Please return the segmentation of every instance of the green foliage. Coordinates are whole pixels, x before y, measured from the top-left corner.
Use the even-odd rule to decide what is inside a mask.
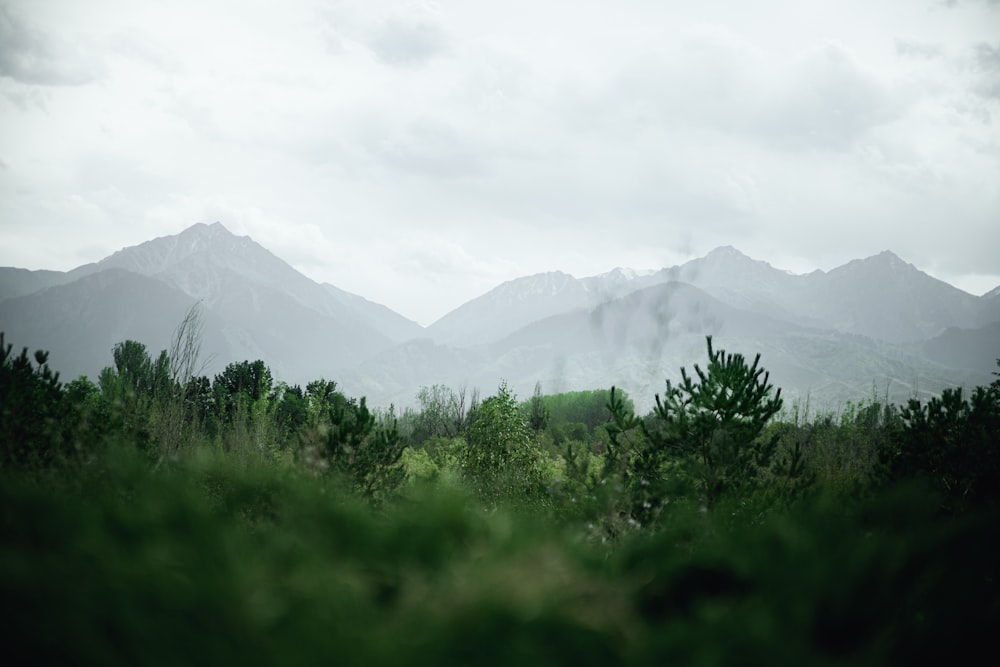
[[[246,361],[230,363],[221,374],[215,376],[212,387],[218,413],[227,419],[231,419],[235,412],[239,402],[257,402],[267,397],[272,389],[273,381],[270,370],[263,361],[257,360],[253,362]]]
[[[958,511],[971,506],[996,505],[997,491],[1000,486],[1000,380],[987,387],[976,387],[969,400],[964,399],[962,389],[947,389],[939,396],[924,404],[912,399],[900,412],[903,425],[895,446],[887,448],[885,455],[888,471],[892,479],[903,479],[915,476],[926,476],[942,495],[950,511]]]
[[[404,479],[406,472],[400,462],[405,446],[398,434],[395,416],[391,412],[381,423],[367,407],[365,397],[358,401],[348,398],[335,390],[335,383],[310,384],[310,397],[314,403],[312,428],[302,433],[302,454],[309,465],[314,469],[335,473],[349,480],[357,491],[368,499],[380,502],[391,496]]]
[[[275,403],[275,421],[283,444],[287,444],[295,433],[299,431],[308,423],[310,400],[299,385],[289,386],[281,382],[269,399]]]
[[[858,502],[823,495],[759,523],[727,523],[732,497],[718,503],[728,511],[687,515],[672,511],[663,529],[629,542],[620,551],[620,571],[640,582],[635,601],[647,623],[638,662],[645,664],[848,664],[852,665],[925,664],[967,660],[989,644],[1000,613],[995,580],[995,548],[1000,532],[986,515],[962,524],[942,519],[925,487],[901,487]]]
[[[101,372],[98,383],[102,396],[106,402],[116,405],[125,412],[136,413],[148,408],[153,399],[170,391],[172,387],[169,372],[169,360],[164,350],[155,360],[149,354],[145,345],[132,339],[114,345],[112,352],[114,366],[106,368]]]
[[[52,372],[47,363],[49,353],[37,350],[31,360],[25,347],[18,356],[12,355],[12,344],[5,344],[4,334],[0,331],[0,467],[48,465],[68,453],[67,422],[68,408],[57,373]]]
[[[309,400],[312,412],[324,412],[330,408],[335,402],[341,400],[342,396],[337,391],[337,382],[330,380],[320,379],[308,383],[306,389],[306,395]]]
[[[112,353],[118,381],[122,394],[132,399],[153,396],[168,389],[170,380],[169,369],[169,362],[166,351],[162,351],[155,361],[149,355],[144,344],[130,340],[114,345]]]
[[[440,474],[440,469],[426,449],[416,449],[409,447],[404,447],[400,459],[400,464],[406,480],[411,483],[421,483],[430,482],[437,479]]]
[[[484,400],[475,413],[467,434],[467,445],[462,454],[461,465],[464,476],[483,500],[494,507],[501,501],[534,503],[542,499],[545,481],[541,469],[541,454],[533,442],[531,428],[520,412],[518,403],[503,382],[495,395]]]
[[[149,354],[145,345],[132,339],[115,344],[112,350],[113,366],[103,368],[97,380],[102,403],[105,407],[112,431],[120,431],[136,442],[143,451],[152,452],[152,434],[150,430],[150,414],[155,400],[163,397],[170,390],[169,363],[164,352],[154,361]]]
[[[897,441],[902,424],[897,407],[873,396],[869,402],[849,403],[838,414],[815,415],[810,421],[797,405],[790,415],[783,415],[768,427],[767,433],[779,437],[778,458],[784,461],[783,466],[787,470],[791,466],[802,471],[796,480],[788,480],[793,486],[813,479],[826,488],[849,492],[871,486],[882,476],[881,455]]]
[[[555,445],[560,446],[567,442],[586,442],[590,441],[592,436],[588,429],[586,424],[582,422],[569,422],[571,423],[551,424],[548,425],[547,430]]]
[[[44,354],[13,356],[0,335],[0,412],[5,459],[0,470],[0,593],[7,652],[48,664],[317,664],[399,665],[420,664],[895,664],[968,662],[990,648],[1000,612],[996,556],[1000,523],[995,498],[1000,380],[965,397],[958,390],[899,410],[880,404],[849,406],[838,416],[767,422],[780,397],[769,393],[766,373],[709,347],[709,367],[669,391],[658,412],[641,419],[620,391],[602,392],[607,410],[600,423],[571,421],[574,437],[552,445],[553,422],[536,431],[505,385],[473,411],[464,429],[404,449],[393,410],[379,415],[326,380],[254,392],[217,383],[220,397],[236,396],[222,420],[208,377],[174,378],[137,345],[126,345],[96,386],[83,377],[61,387]],[[701,454],[720,450],[716,430],[740,442],[737,454],[718,457],[726,466],[708,474]],[[170,457],[161,449],[175,416],[194,438]],[[885,450],[890,481],[876,479],[872,455]],[[724,480],[724,489],[706,509],[705,481]],[[142,440],[144,431],[161,454],[151,461]],[[31,467],[72,458],[74,466]],[[294,458],[277,445],[298,442]],[[540,441],[559,455],[545,457]],[[812,476],[823,482],[806,494]]]
[[[758,525],[730,525],[721,513],[670,506],[656,531],[634,532],[610,548],[583,540],[564,524],[506,509],[486,513],[453,486],[415,487],[408,494],[375,511],[346,494],[336,479],[272,465],[241,466],[226,455],[208,454],[156,472],[130,448],[120,448],[78,473],[71,482],[50,487],[0,471],[0,594],[5,610],[6,651],[48,664],[316,664],[330,661],[351,665],[469,664],[572,665],[645,664],[840,664],[863,665],[968,662],[989,650],[999,615],[995,551],[1000,536],[995,513],[957,522],[939,514],[925,489],[900,489],[859,503],[821,497]]]
[[[628,446],[636,441],[627,440],[629,435],[635,433],[641,425],[640,421],[635,415],[631,403],[627,401],[623,393],[612,386],[606,408],[610,416],[609,420],[605,428],[608,438],[606,460],[606,467],[609,471],[618,469],[620,464],[624,464],[629,467],[629,453],[636,448]]]
[[[417,396],[421,408],[416,418],[412,431],[411,439],[416,444],[420,444],[431,438],[455,438],[465,433],[470,421],[471,413],[478,405],[478,393],[473,390],[468,406],[466,402],[466,391],[464,387],[456,391],[442,385],[434,385],[429,387],[422,387]]]
[[[541,391],[541,384],[536,382],[533,395],[529,402],[527,419],[530,427],[537,438],[538,433],[547,427],[550,417],[550,413],[545,404]]]
[[[539,412],[543,411],[546,418],[546,428],[554,432],[554,436],[560,445],[564,439],[576,439],[583,440],[593,435],[598,428],[606,423],[608,419],[607,405],[610,397],[608,390],[589,390],[537,396],[541,404]],[[634,411],[633,403],[626,393],[619,388],[616,393],[629,411]],[[583,425],[586,435],[582,435],[578,430],[579,425]],[[532,409],[531,403],[525,403],[525,409]],[[566,431],[567,427],[572,430],[572,435]],[[532,403],[537,399],[533,396]]]
[[[696,381],[681,368],[681,383],[675,387],[668,379],[663,397],[656,396],[655,416],[661,421],[656,429],[646,429],[656,451],[668,458],[678,457],[698,482],[705,502],[710,508],[723,494],[751,484],[760,469],[769,466],[776,446],[776,438],[758,439],[766,424],[781,408],[780,388],[776,392],[769,382],[769,373],[758,367],[760,354],[749,366],[741,354],[729,354],[722,350],[714,351],[709,335],[706,342],[709,360],[705,371],[695,364]]]
[[[85,376],[81,376],[65,384],[63,388],[66,397],[72,404],[95,406],[99,400],[100,396],[100,389]]]

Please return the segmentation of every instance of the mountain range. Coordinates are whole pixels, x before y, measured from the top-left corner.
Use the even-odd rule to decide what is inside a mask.
[[[680,368],[705,360],[705,335],[713,335],[716,346],[751,357],[756,352],[786,396],[833,408],[877,394],[895,401],[935,394],[945,387],[988,383],[1000,352],[1000,286],[979,298],[936,279],[887,251],[831,269],[796,276],[726,246],[679,266],[649,272],[618,268],[604,274],[579,279],[563,272],[551,272],[513,279],[466,303],[424,328],[385,307],[331,285],[314,282],[246,236],[236,236],[219,223],[197,224],[176,235],[154,239],[67,272],[0,268],[0,329],[14,345],[51,350],[51,364],[66,378],[96,374],[111,361],[111,346],[127,338],[144,342],[153,353],[168,347],[175,328],[193,304],[201,303],[204,325],[202,348],[205,374],[218,373],[229,361],[263,359],[278,378],[296,384],[319,378],[336,379],[350,395],[366,395],[373,405],[411,405],[421,385],[475,386],[488,395],[502,379],[523,396],[539,381],[546,393],[620,385],[632,395],[638,407],[647,409],[667,378],[678,378]]]

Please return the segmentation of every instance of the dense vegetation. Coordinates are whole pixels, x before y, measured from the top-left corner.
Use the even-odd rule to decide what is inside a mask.
[[[178,329],[172,349],[155,356],[134,340],[116,345],[96,385],[83,377],[62,385],[43,353],[16,355],[0,335],[0,590],[7,652],[41,663],[120,664],[769,664],[900,664],[959,661],[986,646],[1000,618],[997,578],[1000,380],[970,393],[950,389],[929,403],[849,405],[838,414],[807,415],[786,407],[760,362],[709,347],[707,364],[666,387],[651,414],[636,415],[630,399],[615,389],[545,396],[540,389],[521,403],[504,384],[490,397],[439,386],[422,389],[417,410],[374,412],[324,378],[301,387],[275,383],[264,361],[232,363],[213,379],[197,374],[198,317],[194,314]]]

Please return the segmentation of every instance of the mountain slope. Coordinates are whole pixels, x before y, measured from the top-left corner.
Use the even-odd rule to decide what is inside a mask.
[[[424,328],[412,320],[407,319],[385,306],[368,300],[363,297],[338,288],[328,283],[322,283],[321,286],[327,294],[331,298],[338,304],[349,311],[351,317],[367,324],[392,341],[397,343],[421,337],[426,335]]]
[[[548,356],[537,354],[530,364],[550,369],[549,378],[558,379],[557,369],[574,369],[573,389],[617,385],[625,387],[639,404],[649,407],[654,393],[662,391],[665,378],[678,379],[680,367],[705,362],[705,335],[713,335],[716,346],[751,357],[760,351],[763,365],[771,372],[772,381],[785,388],[786,396],[811,396],[815,405],[840,406],[844,401],[870,397],[873,385],[888,393],[893,400],[902,401],[918,392],[928,396],[947,386],[984,380],[984,374],[946,368],[897,346],[866,337],[801,326],[754,311],[730,306],[697,288],[681,283],[668,283],[636,292],[587,312],[578,311],[532,324],[491,348],[496,356],[509,356],[516,350],[548,350]]]
[[[494,341],[532,322],[557,313],[588,305],[590,299],[587,288],[571,275],[560,272],[550,272],[516,279],[502,284],[483,295],[460,306],[429,326],[425,332],[436,342],[454,344],[469,347]]]
[[[899,343],[920,341],[936,336],[949,327],[968,327],[977,325],[981,305],[978,298],[930,276],[887,250],[875,256],[852,261],[825,274],[811,274],[812,284],[806,294],[806,300],[795,304],[803,311],[836,329]]]
[[[34,271],[11,267],[0,267],[0,301],[10,298],[29,295],[51,286],[62,284],[71,280],[66,273],[57,271],[39,270]]]
[[[605,275],[577,280],[566,274],[541,274],[510,281],[453,311],[427,330],[437,341],[469,346],[495,341],[519,328],[544,317],[606,302],[645,288],[672,282],[684,282],[699,288],[724,303],[799,325],[858,334],[894,343],[910,343],[935,337],[949,327],[974,327],[1000,319],[1000,299],[990,294],[978,298],[932,277],[888,251],[875,256],[850,262],[829,272],[817,271],[804,275],[795,275],[749,257],[728,245],[683,264],[644,274],[618,269]],[[556,286],[552,276],[560,278]]]
[[[936,362],[946,366],[984,371],[989,370],[998,370],[995,363],[1000,357],[1000,322],[994,322],[983,327],[969,329],[957,328],[949,328],[938,336],[923,343],[921,347],[926,357]]]
[[[984,325],[994,322],[1000,321],[1000,286],[997,287],[984,294],[979,298],[980,304],[980,313],[979,324]]]
[[[79,276],[114,267],[161,279],[211,306],[224,296],[223,285],[230,287],[237,282],[263,286],[287,295],[303,306],[323,315],[369,327],[376,339],[383,338],[396,342],[420,335],[422,327],[384,307],[329,285],[320,285],[311,280],[249,238],[236,236],[218,222],[210,225],[195,224],[177,235],[158,238],[117,252],[97,263],[75,269],[70,275]]]
[[[618,386],[628,391],[641,411],[651,408],[655,394],[662,391],[665,379],[678,379],[680,367],[705,362],[705,335],[713,335],[716,346],[752,358],[758,351],[775,384],[783,387],[788,401],[809,399],[814,408],[838,409],[845,401],[871,398],[873,389],[898,402],[917,394],[925,398],[945,387],[983,382],[988,374],[946,367],[902,347],[861,336],[801,326],[765,314],[729,305],[689,284],[671,282],[636,291],[593,308],[581,308],[538,320],[491,344],[462,349],[425,342],[419,347],[418,362],[409,359],[410,350],[399,347],[368,360],[351,377],[353,386],[377,403],[391,400],[397,405],[411,404],[423,377],[452,386],[471,385],[489,394],[502,379],[523,397],[540,381],[546,393]]]
[[[53,366],[67,377],[90,374],[110,363],[111,346],[127,338],[141,340],[155,353],[168,346],[171,334],[190,306],[200,301],[205,311],[205,355],[215,355],[209,374],[231,361],[261,358],[270,365],[276,377],[296,384],[327,376],[355,395],[368,395],[373,404],[411,404],[420,386],[438,383],[492,390],[503,379],[524,396],[540,381],[547,392],[617,386],[627,389],[641,408],[648,408],[666,378],[677,378],[680,367],[705,361],[705,335],[714,335],[717,346],[752,357],[756,352],[788,398],[808,395],[814,404],[838,408],[844,401],[870,398],[873,388],[895,400],[930,395],[947,386],[982,384],[992,379],[982,361],[993,353],[1000,320],[1000,290],[976,298],[937,280],[887,252],[823,272],[794,276],[725,246],[679,266],[655,272],[620,270],[580,279],[558,271],[512,280],[461,306],[425,330],[388,309],[330,285],[313,282],[249,238],[235,236],[219,224],[198,226],[120,251],[101,261],[66,273],[1,270],[0,326],[11,343],[52,350]]]
[[[37,293],[0,302],[0,329],[5,331],[7,341],[15,346],[50,350],[50,365],[66,381],[85,374],[95,379],[102,368],[112,364],[111,352],[114,345],[128,339],[141,341],[155,354],[168,347],[173,332],[193,303],[188,295],[160,281],[121,269],[110,269],[87,276],[68,284],[54,286]],[[222,334],[222,323],[210,312],[205,319],[205,335],[202,344],[203,358],[233,359],[235,352]]]
[[[206,318],[206,337],[212,339],[217,364],[260,357],[270,365],[276,376],[291,382],[305,382],[347,366],[422,332],[422,328],[386,308],[329,285],[316,284],[247,237],[234,236],[219,223],[195,225],[174,236],[163,237],[116,252],[105,259],[62,274],[54,272],[35,277],[9,271],[4,273],[20,279],[7,291],[14,293],[31,289],[43,281],[64,283],[0,302],[0,330],[8,331],[8,340],[23,339],[25,344],[51,350],[53,367],[71,375],[91,374],[110,362],[110,346],[128,337],[142,341],[155,353],[167,347],[171,334],[193,303],[201,302]],[[212,364],[207,370],[214,372],[222,369]]]
[[[678,266],[667,268],[645,279],[645,284],[673,281],[685,282],[697,286],[724,302],[738,307],[765,310],[777,310],[786,315],[788,292],[795,292],[800,277],[772,267],[769,263],[752,259],[731,246],[723,246],[713,250],[704,257],[695,259]]]

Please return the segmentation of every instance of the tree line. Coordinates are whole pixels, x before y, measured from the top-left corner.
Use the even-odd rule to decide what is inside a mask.
[[[960,389],[949,389],[924,404],[914,399],[901,407],[876,400],[847,405],[841,413],[806,417],[797,409],[789,411],[757,354],[753,360],[715,348],[711,336],[706,339],[707,364],[682,369],[679,383],[667,382],[649,414],[637,415],[630,397],[616,388],[545,395],[537,384],[533,396],[520,401],[504,382],[491,397],[439,385],[422,388],[415,409],[378,411],[340,391],[335,381],[321,378],[302,386],[276,382],[263,360],[232,362],[212,378],[197,373],[199,321],[194,309],[175,333],[172,349],[153,356],[142,343],[128,340],[115,345],[95,384],[84,376],[62,385],[43,351],[15,355],[0,333],[2,428],[0,463],[5,468],[80,464],[110,439],[126,440],[159,466],[206,447],[236,458],[300,466],[317,474],[337,474],[370,501],[390,498],[407,481],[448,480],[469,486],[489,509],[505,504],[578,516],[614,536],[630,527],[654,524],[667,503],[688,503],[710,510],[721,502],[761,511],[792,502],[813,488],[874,488],[912,477],[930,482],[952,512],[992,504],[1000,476],[996,441],[1000,428],[1000,379],[967,395]]]

